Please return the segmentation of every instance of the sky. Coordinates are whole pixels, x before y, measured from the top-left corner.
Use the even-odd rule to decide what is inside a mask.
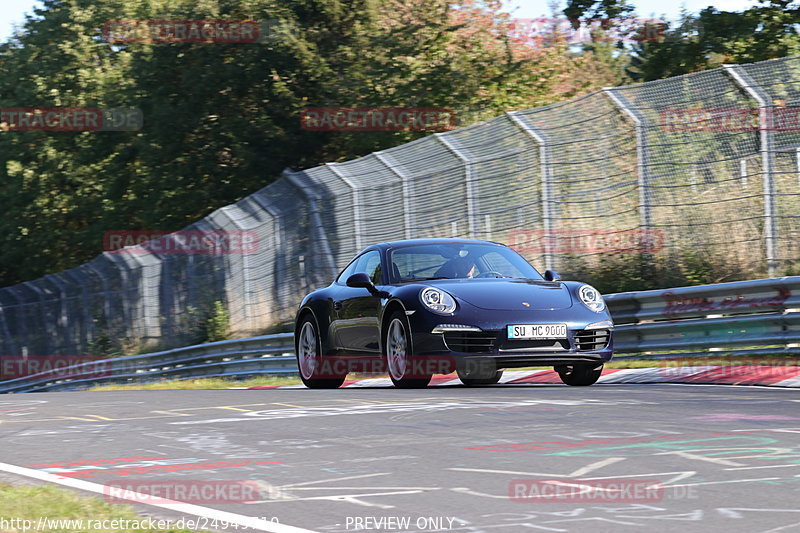
[[[756,4],[756,0],[632,0],[631,3],[636,7],[637,15],[644,17],[654,16],[672,20],[677,19],[683,6],[690,12],[696,12],[703,8],[713,4],[719,10],[739,11]],[[6,41],[12,34],[14,24],[21,25],[24,21],[24,13],[31,13],[35,5],[41,5],[39,0],[0,0],[0,41]],[[550,15],[549,0],[503,0],[509,11],[513,12],[515,17],[522,18],[533,18]],[[561,9],[566,5],[566,0],[559,0]]]

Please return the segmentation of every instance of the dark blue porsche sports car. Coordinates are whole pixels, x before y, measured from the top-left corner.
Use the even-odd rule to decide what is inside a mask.
[[[465,385],[497,384],[506,368],[552,365],[567,385],[591,385],[598,380],[604,363],[612,358],[612,321],[600,292],[581,282],[563,281],[550,269],[543,276],[515,251],[501,244],[486,241],[459,239],[427,239],[390,242],[369,246],[358,254],[329,286],[312,292],[303,299],[296,314],[295,337],[297,358],[302,381],[310,388],[339,388],[349,372],[387,372],[397,388],[426,387],[434,373],[456,372]]]

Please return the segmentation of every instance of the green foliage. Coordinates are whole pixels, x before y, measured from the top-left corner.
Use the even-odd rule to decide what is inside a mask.
[[[105,2],[44,0],[17,37],[0,46],[0,107],[134,107],[143,111],[144,129],[131,132],[9,132],[0,136],[0,199],[5,215],[0,221],[0,285],[14,284],[83,263],[101,251],[105,230],[176,230],[269,184],[287,167],[306,168],[326,162],[349,159],[424,136],[425,132],[315,132],[301,129],[299,117],[305,107],[444,107],[454,109],[465,124],[507,111],[546,104],[618,82],[620,69],[598,52],[573,53],[564,43],[536,50],[508,38],[508,18],[496,1],[446,0],[260,0],[191,2],[187,0],[109,0]],[[258,44],[108,44],[101,34],[106,22],[121,19],[227,19],[278,20],[282,23],[274,39]]]
[[[800,39],[797,26],[800,22],[800,8],[785,0],[772,0],[740,12],[721,11],[710,6],[695,15],[684,12],[677,24],[667,25],[663,41],[640,42],[632,49],[631,64],[628,73],[634,81],[648,81],[718,67],[727,63],[747,63],[782,57],[797,53],[800,48]]]
[[[204,342],[212,342],[230,339],[230,314],[221,301],[215,301],[213,305],[213,310],[211,314],[205,321],[205,337]]]
[[[733,257],[696,250],[688,247],[657,255],[641,254],[608,254],[588,259],[575,256],[564,257],[558,266],[564,279],[573,279],[587,282],[605,294],[717,283],[757,278],[758,273],[745,270]]]
[[[714,68],[726,63],[747,63],[782,57],[798,53],[800,46],[798,27],[800,23],[800,6],[791,0],[762,0],[759,4],[739,12],[731,11],[722,11],[710,5],[695,15],[684,10],[678,23],[667,23],[661,40],[646,39],[633,46],[630,52],[631,65],[626,73],[635,81],[649,81]],[[614,19],[633,16],[633,7],[625,0],[570,0],[564,12],[569,19],[590,18]]]
[[[587,18],[594,19],[610,19],[630,16],[634,10],[634,6],[623,0],[569,0],[567,6],[564,10],[564,14],[571,20]]]

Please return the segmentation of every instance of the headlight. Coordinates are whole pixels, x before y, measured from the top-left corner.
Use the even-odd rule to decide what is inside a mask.
[[[594,288],[588,285],[584,285],[579,288],[578,293],[581,300],[584,305],[591,310],[599,313],[605,309],[605,304],[601,294]]]
[[[454,298],[444,291],[434,288],[425,288],[420,293],[420,299],[425,306],[430,310],[439,314],[452,314],[456,308],[456,304]]]

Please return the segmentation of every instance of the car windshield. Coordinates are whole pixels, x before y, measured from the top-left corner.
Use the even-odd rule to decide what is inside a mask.
[[[479,243],[433,243],[405,246],[391,250],[389,256],[393,283],[436,279],[503,278],[543,279],[540,273],[516,252],[504,246]]]

